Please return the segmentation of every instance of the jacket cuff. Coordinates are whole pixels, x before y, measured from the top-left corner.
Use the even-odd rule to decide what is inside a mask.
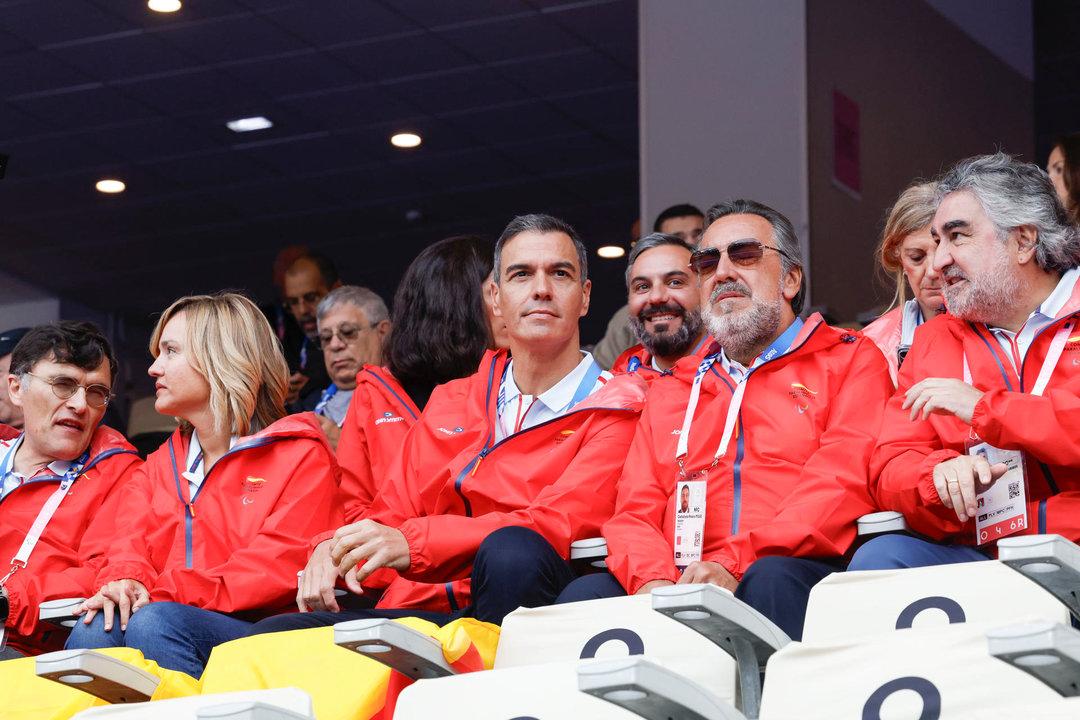
[[[310,546],[312,550],[321,543],[332,538],[335,534],[337,530],[328,530],[313,537],[310,542]]]
[[[400,575],[411,577],[427,572],[431,565],[429,559],[425,558],[421,552],[422,544],[421,531],[414,520],[407,520],[397,528],[404,535],[409,551],[409,568]]]
[[[24,610],[27,603],[22,586],[17,577],[19,573],[17,571],[12,577],[8,579],[7,583],[3,586],[8,598],[8,616],[3,622],[4,626],[11,628],[17,627],[17,619]]]
[[[917,487],[920,500],[924,506],[944,508],[944,506],[934,484],[933,474],[936,466],[941,463],[961,455],[962,454],[954,450],[945,449],[934,452],[927,456],[923,462],[918,478]]]
[[[97,592],[105,585],[112,581],[128,579],[138,581],[150,591],[158,576],[143,565],[130,563],[123,563],[105,566],[99,571],[95,583],[96,587],[91,589],[93,593]]]

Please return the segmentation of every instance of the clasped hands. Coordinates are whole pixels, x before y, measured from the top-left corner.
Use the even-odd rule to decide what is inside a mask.
[[[738,580],[721,564],[709,561],[694,561],[687,566],[677,583],[673,583],[669,580],[655,580],[645,583],[635,594],[649,594],[654,588],[677,584],[706,583],[716,585],[734,593],[738,585]]]
[[[377,569],[386,568],[402,571],[408,569],[411,559],[409,547],[404,535],[400,530],[365,519],[338,529],[332,538],[317,545],[300,579],[296,602],[302,612],[324,610],[336,612],[340,610],[334,595],[334,587],[338,577],[342,577],[351,591],[357,594],[363,594],[362,582]]]

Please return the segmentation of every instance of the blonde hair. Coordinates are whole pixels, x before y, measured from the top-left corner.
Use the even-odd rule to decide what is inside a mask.
[[[938,204],[935,194],[937,186],[936,182],[915,182],[903,191],[889,212],[883,234],[875,252],[881,267],[895,282],[896,287],[893,301],[890,308],[903,304],[906,299],[906,283],[899,252],[903,240],[909,235],[925,228],[931,224]]]
[[[210,385],[209,406],[214,418],[216,432],[245,436],[260,431],[285,415],[284,405],[288,379],[288,368],[277,339],[264,315],[252,301],[240,294],[225,292],[213,295],[188,296],[175,301],[160,317],[150,339],[150,351],[156,359],[160,351],[158,345],[165,325],[180,313],[186,313],[187,327],[186,343],[192,366]],[[192,429],[186,419],[181,425],[186,433]]]

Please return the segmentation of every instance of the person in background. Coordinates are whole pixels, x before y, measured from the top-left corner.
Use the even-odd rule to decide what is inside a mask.
[[[1046,170],[1050,177],[1057,195],[1074,223],[1080,220],[1080,132],[1055,138],[1055,145],[1048,159]]]
[[[22,327],[0,332],[0,379],[4,379],[8,375],[11,362],[12,353],[17,344],[30,328]],[[5,424],[20,431],[23,427],[23,414],[21,408],[11,402],[8,397],[6,381],[0,383],[0,424]]]
[[[891,210],[877,252],[881,267],[895,279],[895,297],[892,309],[862,330],[863,335],[870,338],[881,349],[889,363],[891,376],[895,387],[899,368],[911,347],[915,330],[919,325],[944,311],[943,282],[940,274],[934,267],[934,254],[937,244],[930,232],[930,224],[937,206],[934,183],[916,183],[904,190]],[[906,288],[910,288],[913,298],[905,302]]]
[[[330,385],[318,339],[317,305],[330,291],[341,285],[336,266],[327,256],[310,251],[293,260],[284,273],[282,280],[282,304],[293,315],[303,334],[299,344],[294,346],[285,346],[284,350],[290,373],[286,403],[292,405],[311,394],[319,394]]]
[[[297,573],[304,565],[312,535],[341,521],[336,458],[312,414],[283,415],[288,369],[269,324],[254,303],[239,294],[225,293],[177,299],[160,317],[149,344],[155,359],[148,372],[155,379],[157,412],[181,418],[182,424],[165,444],[149,456],[122,493],[116,512],[117,525],[93,585],[100,590],[81,605],[82,620],[72,629],[67,648],[135,647],[164,667],[199,677],[213,646],[245,634],[251,620],[289,608],[294,597]]]

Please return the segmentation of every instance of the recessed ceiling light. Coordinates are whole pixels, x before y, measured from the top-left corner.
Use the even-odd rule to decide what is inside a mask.
[[[268,118],[261,116],[254,116],[234,120],[226,123],[227,128],[238,133],[256,131],[273,127],[273,123]]]
[[[399,133],[391,136],[391,143],[395,146],[401,148],[411,148],[419,146],[422,141],[419,135],[412,133]]]
[[[148,8],[156,12],[165,13],[177,12],[181,7],[181,3],[180,0],[148,0],[147,4]]]
[[[619,246],[614,246],[610,245],[601,247],[597,250],[597,254],[601,257],[606,258],[618,258],[625,255],[625,249]]]
[[[115,179],[104,179],[98,181],[95,186],[97,190],[103,193],[112,194],[123,192],[126,187],[122,181]]]

